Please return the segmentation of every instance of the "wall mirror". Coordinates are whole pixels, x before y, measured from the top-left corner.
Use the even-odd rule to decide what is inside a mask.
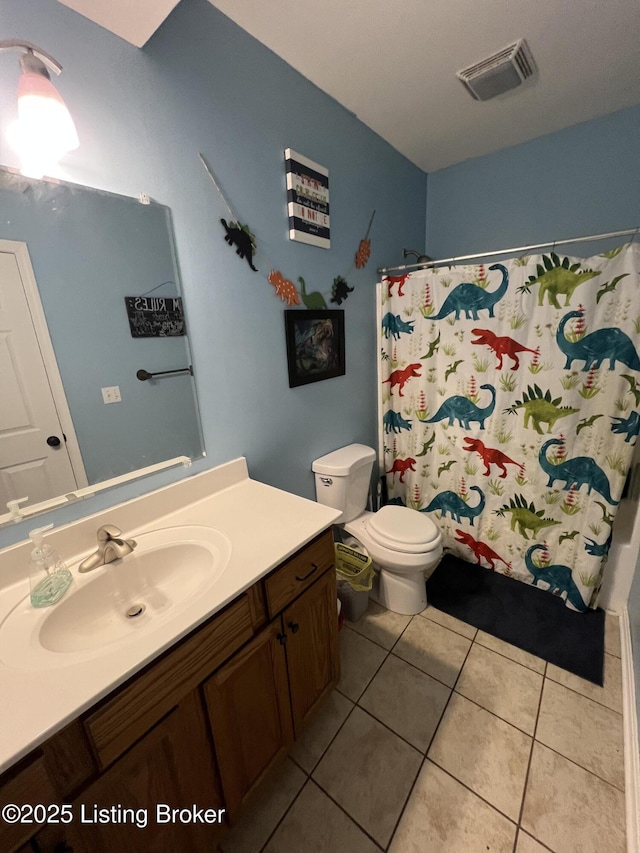
[[[170,214],[168,207],[64,182],[28,179],[0,167],[0,471],[0,516],[5,513],[7,501],[28,497],[27,507],[182,455],[194,459],[204,453],[194,380],[189,370],[192,363],[186,335],[180,334],[175,312],[181,293]],[[142,309],[137,319],[151,336],[133,336],[132,304]],[[140,381],[138,371],[161,375]],[[125,297],[139,297],[136,303],[125,304]]]

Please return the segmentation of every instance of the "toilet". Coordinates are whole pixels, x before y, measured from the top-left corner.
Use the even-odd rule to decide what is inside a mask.
[[[352,444],[324,455],[311,464],[315,477],[316,497],[318,502],[342,511],[342,516],[336,522],[365,548],[379,573],[371,596],[389,611],[412,616],[426,608],[426,580],[438,565],[443,553],[441,533],[430,517],[413,509],[396,505],[385,506],[374,513],[365,510],[376,452],[372,448],[359,444]]]

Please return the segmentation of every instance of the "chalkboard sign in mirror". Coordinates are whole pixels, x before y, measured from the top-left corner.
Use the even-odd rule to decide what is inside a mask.
[[[32,329],[34,353],[38,348],[37,334],[49,340],[43,348],[46,364],[24,370],[27,381],[22,385],[22,370],[30,361],[20,358],[21,377],[3,375],[11,360],[0,357],[0,383],[4,398],[0,439],[19,432],[34,408],[27,398],[30,384],[38,387],[37,400],[44,398],[42,387],[52,387],[52,411],[56,417],[62,412],[55,426],[29,426],[35,442],[31,459],[15,456],[10,442],[0,443],[0,515],[6,512],[5,502],[28,495],[30,505],[179,456],[199,457],[204,451],[193,377],[188,372],[171,373],[192,364],[185,327],[170,211],[167,207],[68,183],[30,180],[0,166],[0,284],[0,302],[5,302],[1,289],[11,287],[27,307],[21,322],[29,318],[29,300],[39,304],[43,327]],[[151,337],[131,336],[125,299],[133,294],[144,294],[147,301],[135,309],[145,322],[137,321]],[[135,373],[142,368],[160,376],[152,382],[139,382]],[[53,449],[45,442],[52,434],[62,439]],[[26,335],[15,333],[15,343],[23,344]]]
[[[131,334],[133,338],[148,337],[168,337],[181,336],[185,334],[184,316],[181,297],[170,298],[146,296],[142,297],[125,297],[125,301]]]

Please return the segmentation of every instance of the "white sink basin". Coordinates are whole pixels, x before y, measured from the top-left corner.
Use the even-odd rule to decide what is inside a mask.
[[[84,574],[78,574],[73,565],[74,582],[64,598],[55,606],[41,610],[32,609],[28,597],[10,612],[0,626],[0,657],[6,664],[22,668],[28,659],[33,665],[58,658],[57,665],[64,665],[65,659],[90,656],[115,643],[131,642],[161,627],[167,620],[177,616],[196,601],[220,579],[230,559],[231,545],[226,536],[213,528],[192,525],[161,529],[136,536],[137,548],[128,556]]]

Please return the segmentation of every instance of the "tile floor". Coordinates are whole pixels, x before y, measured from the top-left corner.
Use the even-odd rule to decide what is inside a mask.
[[[390,613],[372,602],[367,613],[358,623],[347,623],[340,634],[342,681],[285,763],[262,789],[260,799],[221,845],[224,853],[367,853],[383,850],[398,853],[619,853],[625,852],[624,774],[620,645],[617,618],[607,615],[605,682],[602,689],[430,607],[413,618]]]

